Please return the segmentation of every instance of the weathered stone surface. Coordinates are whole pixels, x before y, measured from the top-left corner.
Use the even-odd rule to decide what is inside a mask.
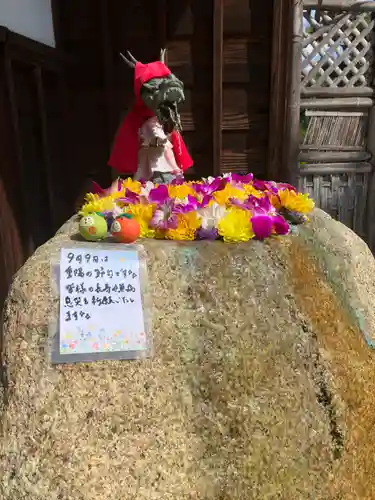
[[[154,359],[137,362],[107,362],[51,367],[45,354],[52,297],[50,290],[50,255],[76,231],[76,221],[71,221],[49,242],[39,249],[15,277],[5,308],[4,357],[8,382],[0,415],[0,499],[5,500],[102,500],[263,499],[308,500],[375,499],[374,459],[375,439],[375,384],[374,355],[363,336],[375,338],[375,261],[364,243],[349,230],[316,209],[310,224],[289,237],[240,245],[204,242],[183,244],[161,241],[144,241],[149,261],[149,275],[154,303]]]

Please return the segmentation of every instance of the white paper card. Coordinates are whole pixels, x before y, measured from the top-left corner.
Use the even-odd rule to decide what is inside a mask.
[[[76,248],[62,248],[61,252],[60,269],[60,324],[59,347],[61,355],[92,353],[106,353],[122,351],[142,351],[147,348],[140,282],[140,266],[138,252],[131,250],[123,250]]]

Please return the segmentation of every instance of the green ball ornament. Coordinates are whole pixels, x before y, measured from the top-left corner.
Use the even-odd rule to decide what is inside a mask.
[[[104,216],[98,213],[92,213],[85,216],[81,218],[79,225],[79,231],[81,235],[85,240],[90,241],[97,241],[105,238],[107,234],[107,222]]]

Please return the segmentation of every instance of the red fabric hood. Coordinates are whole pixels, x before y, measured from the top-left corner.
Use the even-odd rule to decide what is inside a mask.
[[[172,73],[167,66],[161,62],[157,61],[149,64],[144,64],[137,62],[134,71],[134,92],[137,100],[140,99],[140,90],[143,84],[149,81],[154,78],[162,78],[167,76]]]
[[[108,164],[120,173],[133,174],[137,171],[138,163],[138,153],[140,146],[138,133],[139,129],[146,120],[154,115],[153,111],[146,107],[141,98],[140,91],[143,84],[154,78],[162,78],[172,73],[166,65],[158,61],[147,64],[137,63],[134,69],[134,92],[136,101],[132,109],[124,119],[116,135]],[[192,166],[193,162],[188,152],[184,142],[180,134],[174,131],[171,135],[171,140],[177,165],[184,171]]]

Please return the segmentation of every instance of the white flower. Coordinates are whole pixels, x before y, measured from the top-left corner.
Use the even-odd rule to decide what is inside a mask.
[[[226,207],[220,205],[215,202],[212,202],[206,207],[198,210],[198,213],[201,217],[201,227],[204,229],[210,229],[217,228],[218,223],[226,213]]]
[[[206,183],[212,184],[211,183],[217,178],[210,176],[206,178],[202,178],[202,180]]]

